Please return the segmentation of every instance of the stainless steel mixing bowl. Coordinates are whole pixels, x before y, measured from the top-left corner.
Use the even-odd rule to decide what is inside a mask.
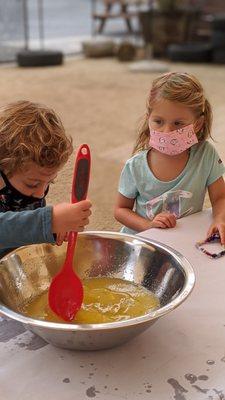
[[[174,250],[158,242],[131,235],[126,235],[114,232],[86,232],[79,234],[74,262],[78,274],[81,278],[105,276],[121,278],[143,286],[156,294],[160,301],[160,308],[143,316],[123,321],[99,324],[77,324],[55,323],[29,318],[21,313],[21,307],[28,302],[48,289],[51,279],[63,264],[65,255],[66,245],[59,247],[47,244],[24,246],[12,252],[0,260],[0,313],[10,318],[21,322],[27,328],[55,346],[71,349],[88,350],[94,350],[112,347],[124,343],[147,329],[160,317],[173,310],[185,300],[193,288],[195,279],[193,270],[189,262],[180,254]]]

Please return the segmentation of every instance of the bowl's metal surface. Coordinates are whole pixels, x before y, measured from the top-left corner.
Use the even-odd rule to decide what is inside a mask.
[[[30,318],[21,313],[21,307],[32,299],[48,289],[51,279],[55,275],[62,264],[65,256],[66,245],[59,247],[47,244],[24,246],[9,254],[0,260],[0,313],[8,317],[21,322],[29,329],[50,343],[57,346],[71,349],[88,350],[94,350],[112,347],[123,343],[142,332],[155,322],[158,318],[171,311],[182,303],[190,293],[194,286],[195,278],[193,270],[189,262],[178,252],[158,242],[131,235],[126,235],[115,232],[104,232],[97,231],[79,233],[75,257],[75,262],[77,273],[81,278],[103,276],[111,276],[128,280],[141,285],[155,293],[160,300],[161,307],[157,310],[145,315],[124,321],[100,324],[69,324],[48,322]]]

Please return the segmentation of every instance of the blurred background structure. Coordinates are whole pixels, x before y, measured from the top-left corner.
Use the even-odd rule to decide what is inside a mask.
[[[91,0],[9,0],[11,1],[0,0],[0,30],[1,34],[0,45],[0,61],[10,61],[15,60],[16,52],[25,48],[28,44],[31,49],[35,49],[40,47],[40,35],[44,34],[45,46],[52,48],[62,49],[66,54],[74,54],[80,51],[81,47],[81,39],[91,36]],[[45,32],[39,32],[41,28]]]
[[[180,44],[198,42],[197,53],[201,52],[203,57],[208,58],[206,49],[201,47],[201,41],[210,45],[224,45],[224,37],[225,33],[224,24],[225,4],[224,0],[12,0],[8,1],[0,0],[0,62],[15,60],[16,53],[24,48],[39,49],[44,47],[59,50],[66,54],[76,54],[82,52],[82,42],[91,38],[111,38],[118,43],[125,39],[137,44],[152,44],[153,54],[157,57],[168,56],[167,47],[171,44]],[[173,58],[179,50],[175,48],[169,51],[169,55]],[[223,20],[215,25],[212,20],[219,15]],[[221,51],[221,57],[217,57],[217,61],[223,58]],[[213,30],[217,33],[212,37]],[[194,49],[189,48],[189,53]]]
[[[12,0],[6,3],[4,0],[0,0],[0,5],[0,62],[11,61],[15,59],[16,52],[19,50],[17,49],[25,46],[25,38],[24,15],[24,10],[22,1]]]

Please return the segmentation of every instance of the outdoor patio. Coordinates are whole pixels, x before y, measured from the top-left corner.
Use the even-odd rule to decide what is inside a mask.
[[[68,133],[73,137],[75,146],[87,141],[91,148],[93,161],[89,196],[93,203],[93,214],[89,228],[98,229],[119,230],[119,224],[113,219],[113,210],[121,168],[126,159],[130,157],[136,137],[136,133],[139,120],[145,111],[145,102],[152,80],[158,73],[132,73],[129,69],[129,63],[121,63],[115,58],[90,59],[84,57],[81,51],[83,40],[90,38],[99,21],[94,21],[92,17],[94,0],[70,0],[54,2],[50,0],[46,1],[14,2],[14,7],[4,8],[4,17],[1,22],[1,29],[8,27],[3,36],[1,44],[7,47],[11,45],[21,46],[23,34],[22,27],[25,14],[21,6],[27,4],[27,25],[28,40],[27,44],[30,49],[43,48],[61,50],[66,56],[62,66],[42,68],[18,68],[16,64],[1,64],[0,74],[1,90],[1,104],[19,99],[26,99],[42,102],[54,108],[60,114]],[[225,121],[224,88],[225,74],[225,66],[210,63],[192,64],[173,63],[168,61],[168,69],[191,72],[199,77],[213,106],[214,113],[213,134],[215,144],[225,162],[225,140],[224,129]],[[56,184],[52,187],[48,196],[48,202],[68,201],[73,167],[72,158],[59,176]],[[119,17],[107,20],[101,35],[119,41],[130,37],[134,43],[141,40],[141,36],[128,31],[125,21]],[[15,19],[20,21],[16,31],[9,28]],[[136,17],[133,27],[137,30],[138,26]]]
[[[89,196],[93,203],[93,215],[88,229],[118,230],[119,226],[113,218],[113,209],[120,172],[124,162],[130,156],[135,139],[139,119],[145,111],[145,102],[152,79],[158,75],[153,73],[133,73],[128,70],[129,63],[120,63],[115,59],[103,59],[99,60],[76,58],[68,58],[63,66],[56,67],[20,69],[14,65],[2,66],[0,70],[1,104],[20,99],[27,99],[42,102],[54,108],[60,115],[65,125],[68,134],[73,137],[75,146],[85,142],[90,145],[92,153],[92,169]],[[225,106],[224,102],[225,92],[225,70],[224,66],[193,64],[169,63],[170,70],[186,71],[194,74],[200,79],[213,106],[214,113],[213,134],[215,141],[215,145],[225,162],[225,137],[224,133],[225,119]],[[50,204],[59,201],[69,201],[69,195],[72,176],[73,162],[72,158],[66,166],[51,189],[47,199]]]
[[[224,252],[219,241],[212,244],[212,251],[219,251],[210,258],[199,244],[199,240],[204,239],[212,218],[211,209],[179,219],[174,229],[150,229],[134,236],[100,233],[99,241],[82,244],[82,235],[77,238],[81,241],[76,248],[75,269],[79,276],[84,265],[84,278],[111,277],[114,270],[116,276],[153,292],[160,301],[160,308],[139,317],[120,321],[108,327],[90,323],[78,325],[68,320],[66,325],[49,322],[45,316],[27,318],[28,323],[24,324],[24,320],[18,305],[24,301],[28,304],[34,300],[33,288],[47,293],[53,270],[45,269],[45,260],[51,262],[52,268],[60,268],[62,258],[55,258],[50,249],[63,251],[64,247],[37,246],[37,258],[32,258],[32,247],[27,247],[1,261],[0,288],[0,346],[1,370],[0,379],[1,393],[0,400],[40,400],[44,399],[67,400],[78,399],[117,400],[225,400],[224,304]],[[185,72],[195,75],[201,82],[213,110],[213,144],[225,163],[225,46],[225,16],[218,21],[219,28],[202,43],[211,46],[209,59],[202,58],[203,53],[193,52],[193,47],[199,38],[195,30],[193,37],[197,40],[189,43],[196,62],[174,62],[168,57],[167,42],[174,35],[173,27],[177,19],[171,10],[167,11],[173,29],[155,29],[137,34],[138,20],[134,24],[135,32],[120,18],[110,19],[100,34],[92,35],[95,22],[91,18],[94,14],[92,7],[94,0],[0,0],[0,78],[1,96],[0,107],[17,100],[28,100],[45,104],[55,110],[60,117],[67,132],[73,139],[74,153],[51,186],[46,199],[48,204],[69,202],[76,149],[84,142],[90,146],[92,162],[88,197],[93,204],[88,231],[119,231],[121,226],[114,218],[114,207],[121,170],[127,159],[131,157],[139,123],[146,111],[146,101],[153,80],[160,74],[161,70]],[[113,56],[90,57],[83,50],[83,42],[98,37],[113,41],[117,45],[128,38],[135,51],[129,61],[120,62],[118,50],[113,47]],[[147,322],[152,322],[170,311],[174,311],[144,333],[127,343],[123,340],[127,328],[136,335],[138,326],[148,327]],[[19,67],[18,51],[37,57],[38,67]],[[59,64],[40,66],[46,50],[59,53],[61,58]],[[225,7],[225,0],[187,0],[191,3],[200,2]],[[116,285],[113,283],[106,310],[112,306],[117,314],[119,308],[111,296]],[[12,230],[6,226],[6,243],[10,242],[14,229],[14,224]],[[104,292],[99,292],[96,302],[99,306],[105,298]],[[112,349],[115,337],[125,343]],[[175,4],[176,0],[157,0],[162,4]],[[15,287],[15,309],[10,307]],[[186,299],[195,284],[194,290],[187,302],[177,309]],[[55,337],[55,346],[48,344],[51,335]],[[211,207],[207,195],[203,208]],[[33,239],[30,228],[26,226],[25,233]],[[107,236],[118,237],[116,241],[108,241]],[[152,7],[150,18],[158,14]],[[42,323],[46,329],[46,336],[42,336]],[[23,20],[27,11],[29,26]],[[14,268],[25,263],[27,269]],[[129,298],[132,293],[127,290],[123,293]],[[67,276],[65,293],[70,286]],[[82,265],[80,253],[86,255]],[[20,297],[24,285],[25,298]],[[187,40],[174,45],[186,45]],[[151,5],[156,0],[145,0]],[[70,347],[77,341],[79,347]],[[218,50],[219,57],[216,62],[215,55]],[[153,285],[148,285],[154,275]],[[64,295],[64,288],[57,291]],[[160,37],[161,43],[153,42]],[[96,235],[84,233],[91,238]],[[42,4],[45,10],[37,9]],[[28,261],[22,257],[23,251]],[[43,217],[41,223],[47,224]],[[96,347],[96,338],[100,346]]]

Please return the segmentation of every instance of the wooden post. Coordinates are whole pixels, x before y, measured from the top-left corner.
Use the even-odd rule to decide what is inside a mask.
[[[40,48],[43,49],[44,49],[44,15],[43,4],[43,0],[38,0],[38,28],[39,34]]]
[[[29,31],[28,14],[28,9],[27,0],[23,0],[23,13],[24,31],[24,38],[25,44],[24,46],[25,50],[28,50],[29,46]]]

